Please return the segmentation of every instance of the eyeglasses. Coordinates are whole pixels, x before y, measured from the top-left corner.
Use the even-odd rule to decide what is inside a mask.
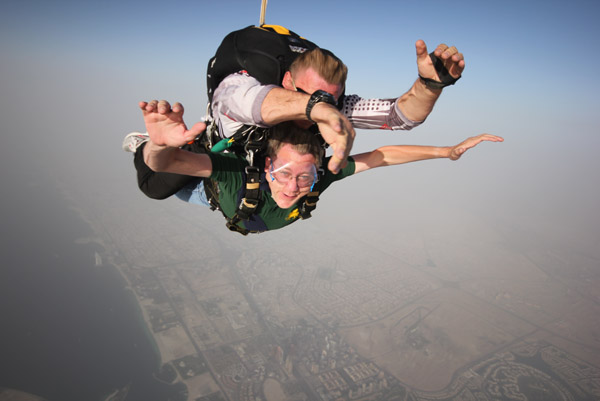
[[[317,174],[316,169],[313,165],[313,175],[305,173],[294,177],[290,172],[285,170],[281,171],[283,169],[288,166],[287,164],[276,169],[275,170],[273,164],[271,160],[269,173],[270,172],[271,177],[271,181],[276,180],[281,184],[286,185],[291,179],[295,178],[298,187],[303,188],[310,187],[311,192],[314,186],[317,181]]]

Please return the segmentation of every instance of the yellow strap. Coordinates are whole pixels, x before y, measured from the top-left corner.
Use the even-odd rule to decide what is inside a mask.
[[[247,183],[246,187],[248,190],[252,190],[260,188],[259,187],[259,183]]]
[[[276,33],[284,35],[290,35],[290,33],[289,29],[279,25],[261,25],[261,28],[270,28],[276,32]]]
[[[252,204],[247,202],[246,198],[243,198],[242,201],[245,206],[251,209],[257,208],[255,207],[258,205]]]

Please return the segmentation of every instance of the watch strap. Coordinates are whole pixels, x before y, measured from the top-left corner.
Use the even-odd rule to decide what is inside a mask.
[[[317,90],[311,95],[306,107],[306,115],[309,121],[314,122],[311,117],[311,113],[313,108],[316,104],[321,102],[325,102],[334,106],[338,105],[335,99],[330,93],[323,90]]]

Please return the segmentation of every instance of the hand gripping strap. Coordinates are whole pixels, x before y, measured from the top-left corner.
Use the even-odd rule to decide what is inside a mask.
[[[425,78],[419,75],[420,78],[427,87],[431,89],[441,89],[445,87],[450,85],[454,85],[461,77],[456,78],[452,77],[447,69],[444,65],[442,60],[440,59],[432,52],[429,55],[432,61],[434,67],[437,73],[441,80],[441,82],[429,78]]]

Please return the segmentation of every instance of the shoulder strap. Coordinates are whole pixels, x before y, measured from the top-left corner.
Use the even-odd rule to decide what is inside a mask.
[[[260,170],[258,167],[250,165],[245,168],[246,178],[245,193],[238,206],[238,208],[234,216],[227,219],[226,225],[229,230],[241,233],[243,235],[255,232],[237,226],[239,222],[249,220],[252,215],[256,212],[260,199],[260,192],[259,188],[260,184]]]
[[[311,213],[316,208],[320,193],[318,190],[314,190],[311,187],[311,191],[306,195],[303,201],[298,208],[301,219],[307,219],[311,217]],[[319,180],[324,176],[325,172],[323,168],[319,168],[317,173]]]
[[[236,146],[233,150],[240,154],[240,150],[246,153],[248,161],[250,165],[245,167],[245,180],[244,193],[237,210],[234,216],[230,218],[225,215],[220,207],[218,186],[216,182],[208,178],[203,179],[204,187],[211,210],[221,210],[227,221],[226,225],[231,231],[235,231],[245,235],[256,232],[242,228],[237,225],[240,221],[248,220],[255,212],[260,200],[260,169],[254,164],[255,160],[260,164],[259,160],[262,156],[260,152],[266,144],[267,130],[255,127],[250,127],[256,130],[239,131],[234,135],[237,140]],[[185,148],[196,153],[200,153],[215,152],[215,148],[221,144],[220,142],[211,147],[208,139],[206,135],[202,135],[194,141],[186,145]],[[221,151],[228,149],[225,146]],[[221,141],[227,141],[227,138]]]

